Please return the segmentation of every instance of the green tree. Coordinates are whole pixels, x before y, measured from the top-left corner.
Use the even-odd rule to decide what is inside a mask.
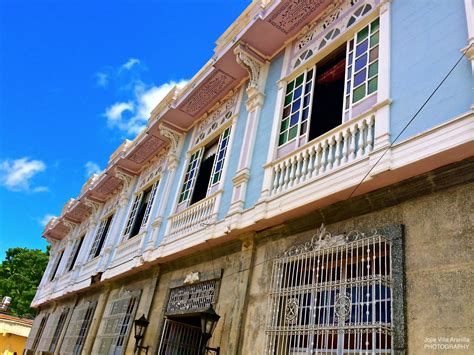
[[[12,298],[11,307],[12,314],[19,316],[23,316],[34,315],[36,312],[30,306],[48,262],[49,256],[49,249],[45,252],[38,249],[16,248],[11,248],[6,251],[6,258],[0,265],[0,296],[8,296]]]

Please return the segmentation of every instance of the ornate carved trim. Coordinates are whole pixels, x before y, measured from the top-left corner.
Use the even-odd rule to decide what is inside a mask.
[[[250,81],[248,85],[247,90],[255,89],[260,92],[263,92],[261,85],[260,78],[262,70],[262,66],[266,63],[256,55],[250,53],[251,49],[248,45],[239,44],[234,50],[234,54],[236,55],[236,59],[237,63],[247,70],[250,76]]]
[[[123,184],[123,188],[121,189],[125,190],[128,188],[132,180],[133,176],[121,170],[116,170],[115,174],[115,178],[116,177],[121,180]]]
[[[95,215],[98,211],[100,208],[101,204],[91,199],[86,197],[83,201],[84,205],[85,205],[91,209],[91,215]]]
[[[178,159],[180,147],[180,142],[182,135],[176,131],[168,127],[161,125],[160,130],[161,135],[168,139],[170,142],[170,148],[168,154],[168,167],[171,169],[175,169],[178,165],[179,161]]]
[[[66,219],[62,219],[62,221],[61,221],[63,225],[64,225],[68,228],[70,232],[77,226],[77,224]]]
[[[294,256],[323,249],[343,245],[358,240],[373,237],[382,236],[375,230],[372,231],[371,235],[365,235],[367,234],[356,230],[350,232],[337,235],[334,235],[327,231],[323,223],[318,231],[314,234],[310,240],[293,246],[292,246],[279,256],[282,257]]]

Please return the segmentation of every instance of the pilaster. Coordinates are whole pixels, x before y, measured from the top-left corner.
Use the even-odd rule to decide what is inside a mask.
[[[248,112],[245,130],[237,172],[233,180],[233,189],[231,206],[229,212],[230,214],[242,210],[246,195],[247,185],[251,170],[251,166],[253,151],[255,145],[257,129],[260,116],[265,97],[264,91],[269,67],[269,63],[258,55],[251,47],[246,44],[240,44],[233,50],[236,56],[236,60],[249,74],[249,80],[246,90],[248,98],[246,102],[246,106]]]
[[[96,308],[94,314],[87,337],[85,341],[84,346],[82,352],[84,354],[92,354],[92,349],[97,336],[100,325],[107,303],[111,289],[111,285],[107,284],[103,286],[103,287],[99,296]]]

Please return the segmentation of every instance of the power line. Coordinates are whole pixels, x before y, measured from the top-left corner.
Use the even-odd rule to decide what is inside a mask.
[[[349,196],[345,201],[351,198],[355,192],[360,186],[370,173],[392,147],[394,144],[405,131],[418,115],[431,99],[442,85],[447,79],[461,61],[467,52],[473,44],[471,44],[463,51],[461,56],[452,67],[420,107],[413,116],[395,138],[390,145],[386,149],[380,157],[375,163],[369,170],[358,184],[353,190]],[[271,257],[273,258],[266,259],[259,263],[254,264],[251,268],[254,268],[277,258],[279,257]],[[250,270],[250,266],[249,268],[243,269],[221,277],[223,278],[221,279],[232,276],[238,273]]]
[[[465,55],[465,54],[469,49],[472,45],[472,42],[462,53],[461,57],[457,61],[432,92],[410,120],[408,122],[395,138],[389,146],[375,163],[368,171],[362,179],[358,184],[352,191],[346,200],[350,199],[358,188],[360,187],[363,182],[368,176],[385,155],[392,147],[399,138],[427,104],[434,95],[446,80],[461,61]]]

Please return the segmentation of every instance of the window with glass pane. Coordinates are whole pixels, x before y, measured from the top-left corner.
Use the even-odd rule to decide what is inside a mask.
[[[222,172],[228,144],[230,137],[230,126],[221,135],[219,141],[218,149],[216,157],[214,161],[213,171],[211,175],[210,186],[217,184],[220,180]]]
[[[92,259],[98,256],[99,256],[106,239],[113,217],[113,215],[112,215],[107,218],[102,220],[100,224],[96,234],[94,240],[89,256],[90,259]]]
[[[42,338],[43,332],[44,330],[49,317],[49,314],[45,314],[42,318],[35,336],[32,346],[31,350],[36,350],[40,341]]]
[[[348,110],[351,106],[377,90],[378,84],[378,66],[379,44],[379,19],[376,19],[361,30],[357,32],[353,39],[347,43],[347,57],[345,103],[345,109]]]
[[[284,104],[278,143],[281,146],[301,135],[306,133],[308,126],[308,120],[310,116],[310,110],[315,70],[311,69],[299,75],[299,76],[287,84],[286,93],[284,100]]]
[[[82,236],[82,237],[74,241],[73,246],[69,255],[69,257],[66,265],[66,269],[67,271],[71,271],[74,267],[76,261],[82,245],[83,244],[84,236]]]
[[[199,167],[200,159],[204,150],[202,148],[191,155],[186,172],[183,184],[182,186],[182,190],[179,197],[178,204],[188,200],[192,191]]]
[[[59,252],[55,260],[55,262],[52,268],[52,271],[50,277],[50,281],[52,281],[55,277],[56,275],[60,264],[64,253],[64,250],[63,250]]]
[[[124,232],[124,239],[129,239],[135,236],[139,233],[140,229],[145,226],[148,220],[149,214],[151,210],[158,185],[158,180],[153,185],[140,193],[136,196],[130,212]]]
[[[382,354],[391,354],[392,346],[391,246],[385,238],[378,235],[370,238],[362,239],[329,248],[304,251],[300,253],[285,255],[275,260],[272,273],[270,312],[267,329],[267,354],[293,354],[298,353],[339,354],[364,352]]]

